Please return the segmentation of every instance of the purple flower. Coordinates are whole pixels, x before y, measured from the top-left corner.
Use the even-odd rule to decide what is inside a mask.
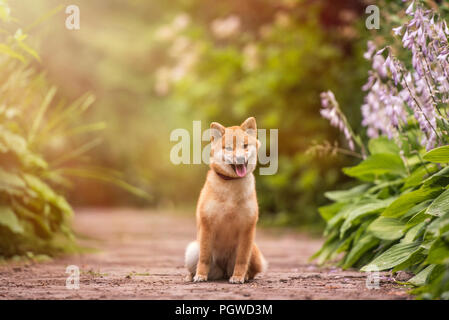
[[[406,13],[410,17],[409,21],[398,27],[392,29],[395,35],[402,36],[402,46],[411,52],[411,67],[407,68],[410,63],[404,63],[394,56],[390,47],[386,47],[378,51],[373,41],[368,41],[364,57],[373,63],[366,83],[362,88],[366,93],[361,109],[362,115],[362,124],[366,129],[367,134],[371,139],[383,135],[394,139],[398,145],[402,147],[400,136],[406,128],[412,114],[419,127],[418,137],[417,141],[424,147],[429,150],[442,143],[448,143],[446,123],[448,124],[449,110],[443,115],[441,108],[446,108],[449,103],[449,29],[446,22],[440,19],[438,15],[431,10],[426,10],[417,2],[413,1],[407,8]],[[341,112],[333,94],[329,91],[321,94],[322,104],[321,114],[344,133],[351,149],[354,148],[354,136],[347,124],[347,120]]]
[[[404,26],[400,26],[392,29],[395,35],[401,35],[403,27]]]
[[[435,147],[437,143],[441,143],[438,132],[447,132],[446,128],[437,128],[441,124],[437,120],[443,116],[437,108],[447,105],[449,101],[449,45],[448,40],[449,30],[446,21],[442,20],[431,10],[425,10],[419,3],[412,1],[405,13],[412,18],[404,24],[393,29],[394,34],[402,36],[402,46],[411,52],[411,60],[412,70],[408,70],[403,63],[393,56],[390,51],[385,60],[382,54],[384,49],[379,51],[377,55],[370,55],[372,60],[372,69],[369,73],[368,82],[362,87],[367,93],[362,110],[363,119],[362,124],[367,127],[367,134],[372,137],[384,134],[391,137],[397,134],[397,129],[406,121],[408,113],[412,113],[417,122],[422,133],[420,143],[428,149]],[[370,52],[376,50],[370,47]]]
[[[414,1],[413,1],[406,10],[405,12],[408,16],[409,15],[413,16],[413,11]]]
[[[365,59],[370,60],[371,60],[372,57],[376,49],[376,47],[373,41],[368,41],[367,44],[367,50],[363,55]]]
[[[400,81],[401,79],[401,74],[398,70],[395,59],[389,54],[386,60],[385,61],[385,66],[388,71],[389,69],[396,86]]]
[[[343,132],[347,141],[349,148],[354,151],[355,150],[355,146],[352,134],[350,129],[347,123],[347,121],[344,115],[340,110],[337,102],[334,95],[330,90],[326,92],[322,92],[320,96],[321,98],[322,109],[320,110],[320,114],[326,119],[330,121],[331,125],[338,128],[342,132]]]

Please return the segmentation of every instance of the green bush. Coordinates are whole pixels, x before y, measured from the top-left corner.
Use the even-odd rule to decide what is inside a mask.
[[[351,189],[328,192],[324,195],[334,203],[319,208],[320,213],[327,224],[325,231],[326,241],[322,247],[314,256],[319,263],[339,259],[338,263],[342,268],[358,267],[363,271],[406,270],[416,275],[405,283],[418,287],[412,292],[426,299],[449,299],[449,161],[448,110],[449,84],[447,75],[449,48],[448,44],[449,30],[443,17],[447,9],[447,5],[439,11],[432,1],[428,2],[433,11],[426,7],[426,2],[417,1],[405,4],[407,8],[389,16],[393,24],[400,22],[399,27],[393,29],[397,40],[390,35],[384,37],[387,47],[379,52],[373,42],[368,42],[368,52],[364,55],[374,63],[364,90],[368,92],[362,109],[363,121],[369,141],[366,148],[361,139],[352,132],[332,93],[322,93],[322,115],[343,131],[353,152],[359,152],[365,159],[357,165],[342,169],[345,174],[358,180],[358,184]],[[398,9],[397,4],[384,7]]]
[[[319,263],[334,259],[343,252],[345,253],[339,264],[342,268],[357,267],[364,271],[379,271],[392,269],[392,271],[407,270],[417,275],[407,282],[416,286],[426,286],[415,292],[426,292],[423,297],[437,297],[448,298],[449,283],[448,279],[449,265],[449,212],[448,208],[449,194],[447,188],[449,181],[449,167],[427,162],[421,162],[418,156],[412,154],[407,157],[408,169],[404,165],[396,145],[385,138],[370,140],[370,156],[355,167],[344,168],[344,172],[348,175],[364,182],[348,190],[327,192],[326,197],[335,202],[320,208],[320,213],[327,223],[325,233],[326,241],[320,251],[314,256]],[[441,147],[424,154],[424,161],[449,163],[448,147]]]
[[[8,258],[18,256],[36,257],[74,251],[78,250],[70,225],[70,220],[73,214],[72,209],[58,189],[70,183],[62,174],[66,162],[79,156],[93,144],[86,144],[80,148],[75,147],[70,152],[63,148],[70,146],[70,137],[76,134],[98,129],[102,125],[96,124],[80,126],[76,124],[79,116],[93,103],[92,96],[85,96],[70,104],[66,104],[63,100],[56,97],[56,88],[49,85],[43,73],[37,71],[32,62],[39,59],[37,53],[27,45],[27,35],[20,29],[10,32],[14,27],[8,6],[5,1],[0,1],[0,18],[4,29],[0,39],[0,88],[1,95],[0,110],[0,258]]]

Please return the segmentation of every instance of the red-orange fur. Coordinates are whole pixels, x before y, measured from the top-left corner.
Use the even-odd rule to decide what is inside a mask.
[[[197,241],[191,244],[186,251],[186,264],[189,270],[189,279],[196,281],[204,281],[222,278],[226,278],[232,283],[242,283],[246,280],[254,278],[256,274],[264,271],[266,264],[265,260],[254,241],[258,216],[258,208],[253,171],[256,165],[247,164],[247,175],[241,178],[236,175],[229,164],[223,164],[211,161],[210,169],[204,186],[200,194],[196,212],[197,226]],[[225,128],[216,123],[212,123],[211,128],[216,128],[221,132],[223,145],[226,135],[233,135],[237,138],[231,139],[233,147],[233,154],[239,153],[249,157],[257,157],[257,149],[259,144],[255,133],[247,130],[252,129],[256,130],[256,123],[254,118],[249,118],[240,126]],[[222,146],[217,142],[218,136],[212,137],[211,154],[212,160]],[[235,179],[227,180],[219,176],[216,172]],[[248,147],[248,144],[253,144],[254,148]]]

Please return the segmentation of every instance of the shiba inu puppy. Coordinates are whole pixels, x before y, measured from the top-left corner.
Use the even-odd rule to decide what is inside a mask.
[[[253,174],[257,161],[257,153],[260,143],[257,138],[256,118],[250,117],[239,126],[225,127],[215,121],[211,125],[211,148],[210,167],[205,184],[200,194],[196,212],[197,228],[197,240],[190,243],[186,249],[185,258],[185,263],[189,273],[187,280],[197,282],[220,279],[228,279],[232,283],[241,283],[254,278],[256,274],[266,270],[267,263],[254,241],[256,225],[258,218],[258,206],[255,187],[255,179]]]

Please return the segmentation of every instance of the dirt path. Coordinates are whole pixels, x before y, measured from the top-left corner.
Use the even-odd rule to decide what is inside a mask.
[[[225,281],[204,283],[185,283],[183,279],[186,273],[183,267],[183,256],[185,245],[195,237],[194,218],[183,217],[155,212],[144,212],[129,210],[106,210],[91,209],[77,211],[74,228],[80,233],[98,240],[82,240],[83,244],[102,249],[99,253],[80,255],[57,259],[50,262],[26,264],[12,264],[0,266],[0,299],[404,299],[409,298],[404,289],[395,284],[385,273],[381,275],[381,288],[377,290],[368,290],[365,285],[366,275],[358,272],[335,269],[321,268],[309,263],[307,259],[319,248],[322,241],[299,234],[265,230],[258,230],[257,241],[270,264],[267,273],[259,276],[252,282],[241,285],[230,284]],[[81,269],[80,290],[69,290],[65,288],[66,277],[65,270],[68,265],[76,265]]]

